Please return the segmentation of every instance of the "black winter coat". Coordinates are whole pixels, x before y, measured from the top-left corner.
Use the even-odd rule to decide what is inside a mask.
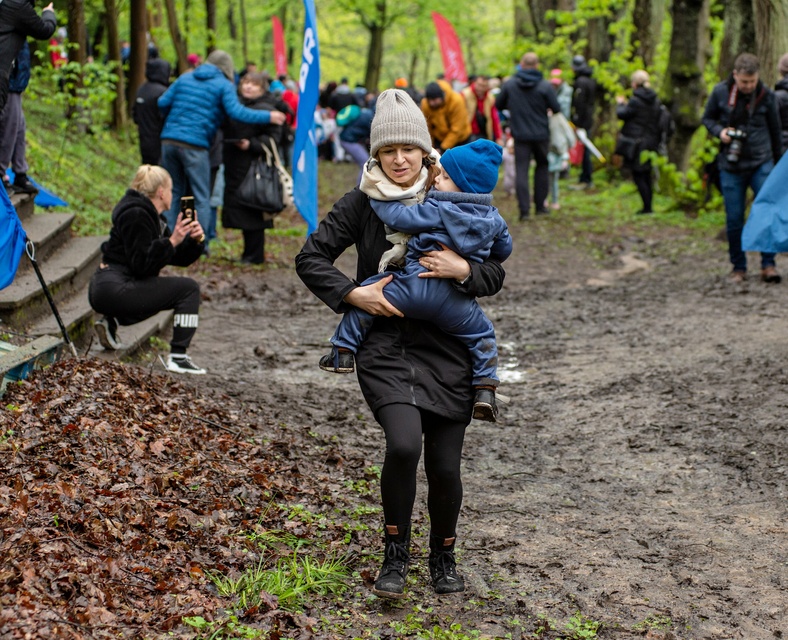
[[[397,317],[377,317],[356,358],[359,383],[363,394],[373,413],[386,404],[399,403],[410,404],[456,421],[470,422],[473,401],[470,352],[460,341],[443,332],[432,323]],[[385,238],[384,225],[371,208],[368,196],[356,188],[339,200],[307,241],[295,260],[298,275],[311,291],[338,314],[353,308],[342,300],[360,282],[376,273],[380,256],[392,246]],[[472,278],[464,285],[454,285],[472,298],[493,295],[501,289],[505,274],[502,265],[493,259],[481,264],[471,262]],[[358,255],[356,281],[351,280],[332,264],[346,249],[354,245]]]
[[[782,148],[783,154],[788,148],[788,77],[783,77],[775,86],[775,96],[778,107],[782,130]]]
[[[13,62],[28,36],[40,40],[45,40],[51,37],[57,25],[54,11],[44,11],[40,17],[36,13],[33,2],[29,0],[3,0],[0,4],[0,114],[4,108],[7,100],[9,77]]]
[[[140,279],[157,276],[165,265],[188,266],[198,259],[203,251],[203,245],[188,237],[175,249],[169,240],[170,232],[164,217],[160,215],[149,198],[133,189],[128,189],[112,212],[112,226],[108,240],[102,244],[102,261],[107,264],[124,266],[133,277]]]
[[[557,114],[561,111],[555,92],[551,84],[543,79],[542,73],[535,69],[520,69],[513,77],[504,83],[496,100],[496,106],[499,111],[508,109],[511,132],[515,141],[530,142],[549,140],[550,135],[547,109]]]
[[[271,218],[264,219],[263,212],[239,204],[236,199],[236,193],[248,172],[253,159],[262,155],[262,143],[270,144],[271,140],[277,145],[277,149],[282,159],[281,140],[285,134],[284,127],[280,125],[252,125],[235,120],[231,120],[223,126],[225,142],[223,152],[223,157],[225,168],[225,187],[222,214],[222,223],[224,227],[255,231],[273,227]],[[253,100],[240,99],[243,105],[254,110],[278,110],[286,113],[288,109],[282,100],[272,93],[268,92],[261,97]],[[245,151],[238,148],[232,140],[250,139],[250,148]]]
[[[590,133],[594,123],[596,101],[597,83],[592,77],[592,71],[590,67],[585,66],[575,71],[575,81],[573,86],[572,105],[572,121],[578,128],[582,128]]]
[[[640,141],[639,150],[647,150],[656,151],[659,145],[660,137],[659,121],[660,117],[660,103],[654,90],[646,87],[638,87],[633,92],[632,98],[626,103],[617,106],[616,112],[618,118],[625,121],[620,134]]]
[[[148,60],[146,67],[146,83],[142,84],[138,90],[132,110],[133,119],[139,130],[139,144],[143,164],[160,165],[161,156],[161,133],[165,119],[158,107],[157,100],[168,89],[170,76],[170,63],[163,59],[156,58]]]
[[[733,173],[741,173],[753,171],[768,161],[778,162],[782,154],[782,129],[777,104],[774,93],[759,81],[753,93],[748,96],[739,95],[734,109],[729,106],[729,96],[735,81],[731,78],[715,86],[707,102],[702,119],[703,124],[712,135],[718,138],[723,129],[733,127],[746,131],[748,136],[745,142],[738,162],[730,164],[725,155],[728,145],[723,145],[717,159],[719,169]],[[752,98],[757,100],[757,105],[750,117],[750,106]]]

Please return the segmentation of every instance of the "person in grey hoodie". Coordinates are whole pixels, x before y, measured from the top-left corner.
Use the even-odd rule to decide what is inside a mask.
[[[509,110],[509,124],[515,144],[516,190],[521,221],[528,219],[530,211],[530,195],[528,179],[531,159],[535,159],[536,165],[534,176],[534,207],[537,215],[547,214],[546,202],[549,186],[548,158],[550,134],[548,117],[550,112],[555,113],[560,112],[560,106],[556,98],[555,92],[549,82],[544,79],[539,67],[539,58],[534,52],[523,54],[518,70],[515,75],[504,83],[496,100],[498,111]]]

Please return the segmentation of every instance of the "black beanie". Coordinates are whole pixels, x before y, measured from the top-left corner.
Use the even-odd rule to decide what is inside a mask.
[[[445,94],[443,90],[440,85],[436,82],[430,82],[426,87],[425,92],[425,96],[428,100],[430,99],[445,98]]]

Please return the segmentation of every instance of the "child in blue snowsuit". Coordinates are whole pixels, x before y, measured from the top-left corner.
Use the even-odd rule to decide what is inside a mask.
[[[492,192],[498,180],[498,169],[502,160],[502,148],[490,141],[481,139],[469,144],[447,150],[441,158],[442,168],[434,186],[422,204],[407,206],[398,201],[371,200],[371,206],[387,227],[411,235],[407,245],[404,270],[396,272],[383,272],[364,281],[362,287],[395,273],[394,278],[382,291],[386,299],[407,317],[430,321],[468,346],[472,358],[473,384],[476,389],[473,414],[475,418],[494,422],[496,418],[495,389],[499,382],[496,372],[498,354],[493,325],[474,298],[470,298],[456,289],[449,278],[420,278],[418,274],[427,271],[418,261],[424,252],[440,250],[444,244],[468,260],[483,262],[489,257],[503,262],[512,252],[512,242],[506,223],[492,203]],[[375,317],[357,308],[345,313],[331,341],[334,346],[332,353],[321,358],[320,368],[336,373],[349,373],[355,370],[354,355],[374,321]]]

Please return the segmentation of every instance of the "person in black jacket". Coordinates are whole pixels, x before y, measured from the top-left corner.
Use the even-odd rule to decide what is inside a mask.
[[[284,125],[254,125],[231,119],[223,128],[225,141],[223,152],[225,175],[224,203],[222,210],[222,223],[225,228],[242,229],[244,245],[241,261],[250,264],[261,264],[265,262],[265,229],[273,228],[273,214],[250,208],[238,201],[237,192],[248,172],[253,160],[261,156],[264,143],[270,148],[273,143],[282,159],[282,146],[286,133]],[[238,88],[240,102],[246,107],[256,110],[279,111],[287,113],[290,107],[278,96],[268,91],[268,83],[263,73],[245,73]]]
[[[592,75],[592,70],[588,65],[584,56],[577,55],[572,58],[571,64],[575,77],[573,88],[571,113],[573,123],[579,129],[584,129],[590,136],[594,123],[596,100],[597,84]],[[579,179],[579,188],[589,188],[592,184],[592,154],[588,147],[584,146],[581,173]]]
[[[653,177],[651,161],[641,162],[640,157],[641,151],[654,151],[658,149],[660,133],[659,127],[661,104],[655,91],[651,88],[649,74],[643,70],[638,70],[631,75],[632,98],[628,101],[622,96],[617,96],[617,115],[624,123],[619,138],[617,150],[624,159],[625,166],[630,169],[643,204],[639,214],[652,214]]]
[[[545,80],[539,68],[539,59],[535,53],[529,52],[522,57],[518,72],[503,85],[496,101],[496,106],[499,111],[508,110],[510,130],[515,143],[516,189],[521,221],[528,219],[530,211],[530,194],[528,181],[531,159],[535,159],[536,165],[534,176],[534,206],[537,215],[547,214],[546,200],[549,188],[548,157],[550,136],[548,112],[559,113],[560,107],[551,84]]]
[[[166,265],[187,266],[197,260],[203,252],[204,233],[195,215],[191,220],[180,213],[171,234],[162,213],[170,208],[172,196],[172,181],[167,171],[158,166],[142,165],[137,171],[130,187],[112,212],[112,226],[109,238],[102,246],[102,262],[90,281],[88,298],[94,311],[105,315],[94,325],[101,345],[110,350],[122,348],[117,332],[118,325],[136,324],[164,310],[174,309],[171,352],[165,364],[167,370],[178,373],[204,374],[205,370],[197,367],[186,353],[197,327],[200,292],[198,283],[186,277],[160,277],[159,272]]]
[[[729,79],[716,85],[708,99],[702,119],[703,124],[712,135],[719,138],[722,144],[717,158],[726,213],[726,224],[729,247],[729,257],[733,268],[729,278],[735,283],[742,283],[747,277],[747,257],[742,248],[741,239],[745,217],[746,191],[749,186],[756,195],[782,154],[782,129],[775,94],[759,79],[759,60],[754,54],[744,53],[735,58],[733,73]],[[775,255],[771,253],[761,253],[761,279],[768,283],[779,283],[782,277],[776,272]]]
[[[169,62],[159,57],[147,60],[145,73],[147,81],[139,87],[132,109],[132,115],[134,122],[138,125],[140,151],[143,164],[161,165],[161,133],[165,120],[157,105],[158,98],[168,89],[171,69]]]
[[[781,57],[778,64],[778,68],[781,78],[775,85],[775,97],[776,97],[782,130],[782,150],[784,154],[788,147],[788,53],[784,53]]]
[[[425,118],[410,97],[402,90],[390,89],[380,94],[371,130],[371,160],[367,163],[361,185],[338,200],[296,257],[296,271],[309,289],[338,314],[355,306],[376,317],[366,339],[355,357],[360,388],[385,436],[386,450],[381,479],[385,542],[384,560],[373,592],[387,598],[403,598],[410,559],[410,533],[418,467],[423,445],[428,486],[428,507],[430,523],[429,568],[433,587],[438,594],[464,591],[465,585],[456,570],[454,547],[462,494],[460,467],[465,430],[471,419],[474,396],[472,389],[470,356],[464,345],[429,322],[405,318],[381,293],[393,276],[363,287],[356,284],[377,273],[383,253],[393,248],[383,224],[370,206],[370,198],[411,203],[423,200],[433,180],[435,157]],[[431,271],[426,277],[449,278],[457,289],[470,297],[489,296],[500,290],[505,275],[498,260],[470,263],[449,249],[425,253],[420,263]],[[357,253],[357,273],[354,281],[333,265],[341,254],[354,245]]]
[[[13,62],[21,49],[25,40],[29,36],[39,40],[45,40],[51,37],[57,25],[53,3],[49,3],[43,10],[40,17],[36,14],[33,0],[3,0],[0,4],[0,113],[4,109],[8,95],[8,84]]]

